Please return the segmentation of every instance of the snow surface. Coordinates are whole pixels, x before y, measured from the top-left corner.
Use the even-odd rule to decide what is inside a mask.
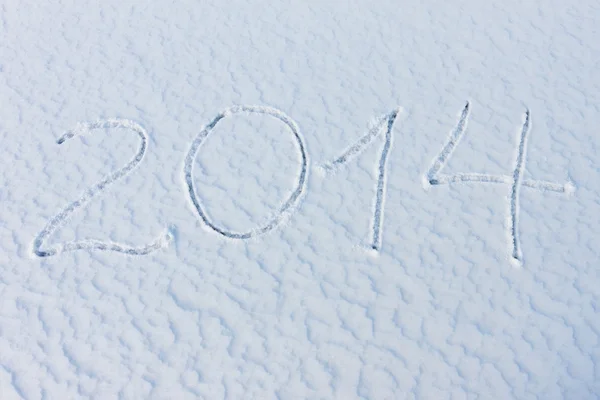
[[[346,2],[304,1],[6,1],[0,8],[0,399],[194,399],[600,399],[600,63],[600,7],[597,1],[423,1],[355,0]]]

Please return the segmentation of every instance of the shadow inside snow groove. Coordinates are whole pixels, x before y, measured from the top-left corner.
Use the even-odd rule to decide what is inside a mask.
[[[399,108],[382,117],[378,123],[364,136],[356,143],[349,148],[339,157],[333,161],[323,166],[326,171],[332,171],[343,165],[361,152],[383,131],[385,126],[385,134],[384,145],[382,149],[378,166],[378,176],[375,200],[373,210],[373,214],[371,238],[370,248],[377,251],[381,248],[381,231],[383,223],[383,216],[386,185],[386,168],[388,156],[392,145],[393,133],[393,126],[401,110]]]
[[[56,141],[59,145],[76,136],[88,133],[98,129],[124,128],[135,132],[141,140],[140,146],[134,158],[123,167],[107,176],[84,192],[81,197],[71,203],[50,220],[34,240],[33,247],[33,253],[39,257],[47,257],[70,251],[83,250],[113,251],[131,255],[145,255],[168,245],[171,239],[171,234],[166,232],[149,244],[135,247],[124,244],[111,242],[104,242],[94,239],[67,242],[51,246],[42,251],[43,242],[50,236],[76,211],[83,206],[113,183],[131,173],[141,162],[147,149],[148,141],[148,136],[145,130],[138,124],[132,121],[123,119],[108,119],[95,122],[81,124],[75,129],[67,132]]]
[[[510,233],[512,241],[512,258],[520,263],[522,256],[520,246],[518,227],[519,215],[519,197],[522,179],[522,176],[524,172],[526,152],[527,136],[530,130],[530,113],[528,109],[525,114],[525,120],[521,131],[513,176],[511,187],[510,200]]]
[[[220,113],[196,136],[186,156],[184,166],[184,177],[190,199],[201,220],[211,229],[223,236],[233,239],[248,239],[265,233],[277,227],[291,212],[305,190],[308,171],[308,157],[305,144],[299,129],[294,120],[278,109],[265,106],[242,105],[231,107]],[[280,120],[289,128],[295,139],[301,158],[301,171],[294,190],[279,209],[277,214],[264,225],[246,232],[235,232],[216,226],[202,206],[194,186],[193,177],[193,163],[202,144],[214,128],[222,119],[240,113],[251,113],[267,115]]]
[[[531,125],[530,111],[526,110],[523,124],[519,137],[515,165],[512,176],[504,175],[495,175],[479,173],[458,173],[450,175],[441,174],[442,170],[446,165],[453,152],[465,133],[470,113],[470,105],[468,101],[462,111],[456,126],[451,132],[446,142],[425,175],[427,183],[431,185],[438,185],[456,183],[502,183],[510,186],[509,205],[509,229],[511,256],[514,262],[519,266],[522,262],[522,255],[518,229],[519,219],[519,199],[521,186],[527,187],[539,190],[568,194],[574,191],[574,186],[569,182],[562,184],[537,180],[524,180],[523,176],[525,168],[527,149],[527,137],[530,131]]]

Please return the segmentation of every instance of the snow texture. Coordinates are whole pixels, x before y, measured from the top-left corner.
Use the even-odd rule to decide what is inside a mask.
[[[595,1],[423,1],[359,0],[344,3],[312,0],[300,2],[264,1],[23,1],[0,3],[0,399],[579,399],[600,399],[600,73],[600,6]]]

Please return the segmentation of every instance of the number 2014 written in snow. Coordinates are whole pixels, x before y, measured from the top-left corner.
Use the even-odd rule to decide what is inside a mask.
[[[233,239],[247,239],[261,235],[277,227],[294,209],[305,191],[309,170],[309,159],[304,140],[295,121],[280,110],[264,106],[233,106],[220,113],[195,137],[185,157],[184,168],[185,187],[194,210],[200,220],[212,230],[222,236]],[[301,161],[301,169],[293,191],[283,203],[273,218],[263,225],[246,232],[236,232],[220,227],[207,213],[194,186],[193,164],[202,145],[222,119],[231,118],[239,114],[258,114],[277,119],[285,125],[293,136]],[[517,138],[517,148],[512,173],[505,175],[495,175],[480,173],[462,173],[446,174],[442,173],[453,152],[466,132],[471,106],[468,101],[461,113],[457,123],[424,176],[425,184],[430,186],[458,183],[489,183],[506,185],[508,190],[508,230],[510,254],[513,261],[519,265],[522,261],[522,253],[519,236],[519,210],[520,192],[523,187],[539,190],[568,194],[575,190],[571,183],[560,184],[538,180],[524,179],[528,136],[531,129],[531,114],[529,110],[524,113],[522,125]],[[114,242],[106,242],[94,239],[79,240],[44,246],[44,242],[74,213],[111,185],[133,171],[142,161],[148,146],[148,135],[143,127],[132,121],[121,119],[109,119],[80,124],[74,129],[65,133],[56,141],[59,145],[74,137],[99,130],[113,128],[124,128],[136,134],[140,140],[139,149],[133,158],[121,168],[111,173],[89,188],[76,200],[72,202],[51,219],[35,238],[33,244],[33,253],[39,257],[48,257],[75,250],[113,251],[133,255],[144,255],[167,246],[172,241],[172,233],[168,230],[148,244],[136,247]],[[378,252],[382,245],[382,233],[387,174],[386,167],[393,140],[394,124],[402,109],[398,108],[380,118],[370,131],[334,160],[321,166],[330,173],[342,167],[366,148],[379,136],[383,135],[384,141],[379,158],[375,197],[372,210],[370,248]]]

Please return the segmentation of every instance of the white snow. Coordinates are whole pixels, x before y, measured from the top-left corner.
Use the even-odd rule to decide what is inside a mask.
[[[9,399],[513,399],[600,399],[600,132],[600,8],[596,1],[424,1],[358,0],[350,2],[216,1],[21,1],[0,3],[0,400]]]

